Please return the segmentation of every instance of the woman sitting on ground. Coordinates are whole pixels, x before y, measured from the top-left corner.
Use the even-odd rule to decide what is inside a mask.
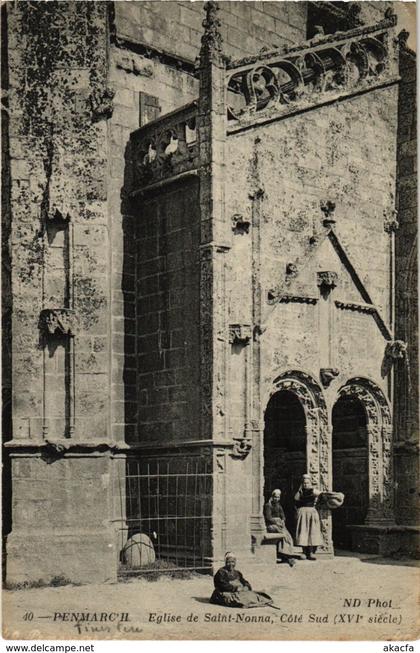
[[[272,604],[272,598],[263,592],[257,592],[253,591],[250,584],[243,576],[240,571],[236,570],[236,557],[229,551],[225,556],[225,565],[217,571],[214,577],[214,584],[215,588],[211,597],[210,602],[228,607],[255,607]]]
[[[268,533],[277,533],[283,536],[277,543],[277,559],[281,561],[286,561],[292,568],[295,564],[294,555],[294,548],[293,539],[290,533],[286,527],[285,516],[281,503],[281,489],[275,489],[272,493],[271,497],[264,507],[264,516]]]

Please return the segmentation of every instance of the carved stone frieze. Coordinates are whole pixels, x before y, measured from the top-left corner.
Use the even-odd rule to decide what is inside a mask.
[[[251,325],[247,324],[230,324],[229,327],[229,344],[235,344],[248,345],[252,338],[252,329]]]
[[[230,63],[227,84],[227,97],[232,99],[228,106],[228,129],[233,130],[243,125],[286,114],[325,101],[330,97],[338,97],[379,84],[387,78],[396,78],[397,74],[392,39],[388,39],[388,30],[395,26],[395,16],[388,15],[377,25],[356,28],[349,31],[323,35],[318,33],[313,40],[301,46],[260,53],[254,57],[250,57]]]
[[[236,234],[248,234],[251,225],[250,221],[245,219],[241,214],[235,214],[232,218],[232,231]]]
[[[385,353],[386,358],[394,361],[397,360],[402,359],[406,357],[407,349],[407,343],[401,340],[394,340],[386,344]]]
[[[322,384],[325,388],[329,386],[336,376],[337,377],[339,374],[339,370],[336,368],[321,368],[320,373],[321,382]]]
[[[103,119],[110,119],[113,113],[113,103],[115,91],[107,86],[106,88],[93,90],[90,96],[90,103],[92,115],[92,120],[96,122]]]
[[[46,336],[58,335],[73,336],[75,335],[75,314],[74,310],[65,308],[59,309],[45,309],[41,311],[39,322],[39,327],[42,333]]]

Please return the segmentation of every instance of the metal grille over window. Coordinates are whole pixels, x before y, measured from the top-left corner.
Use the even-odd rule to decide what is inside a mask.
[[[211,568],[210,549],[212,494],[212,478],[210,462],[198,457],[185,458],[177,457],[167,462],[151,460],[146,462],[131,459],[127,461],[126,479],[120,480],[120,492],[121,506],[126,508],[126,518],[121,524],[119,537],[120,555],[120,575],[129,575],[186,570],[205,571]]]

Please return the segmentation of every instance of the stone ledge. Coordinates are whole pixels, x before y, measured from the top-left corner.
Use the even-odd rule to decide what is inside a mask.
[[[69,439],[58,439],[49,441],[43,440],[12,440],[4,444],[4,447],[10,451],[16,450],[17,451],[28,452],[31,450],[38,451],[53,450],[57,453],[80,452],[92,452],[103,453],[109,451],[126,451],[131,448],[124,442],[119,442],[102,440],[80,441]]]
[[[420,533],[420,526],[410,525],[400,525],[396,524],[394,525],[347,525],[346,528],[354,530],[360,530],[369,531],[373,533]]]

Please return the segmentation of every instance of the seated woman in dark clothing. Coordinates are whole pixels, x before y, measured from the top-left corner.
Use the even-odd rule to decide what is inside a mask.
[[[214,584],[215,588],[210,600],[213,603],[229,607],[255,607],[272,604],[272,599],[266,593],[253,591],[249,582],[245,580],[241,572],[235,569],[236,563],[236,558],[232,553],[228,552],[225,556],[225,566],[219,569],[214,577]]]
[[[280,502],[281,496],[281,489],[275,489],[272,493],[271,497],[264,507],[264,515],[268,533],[277,533],[284,536],[277,542],[277,555],[278,559],[286,561],[291,567],[295,565],[295,561],[292,556],[294,555],[294,548],[293,539],[285,524],[285,515]]]

